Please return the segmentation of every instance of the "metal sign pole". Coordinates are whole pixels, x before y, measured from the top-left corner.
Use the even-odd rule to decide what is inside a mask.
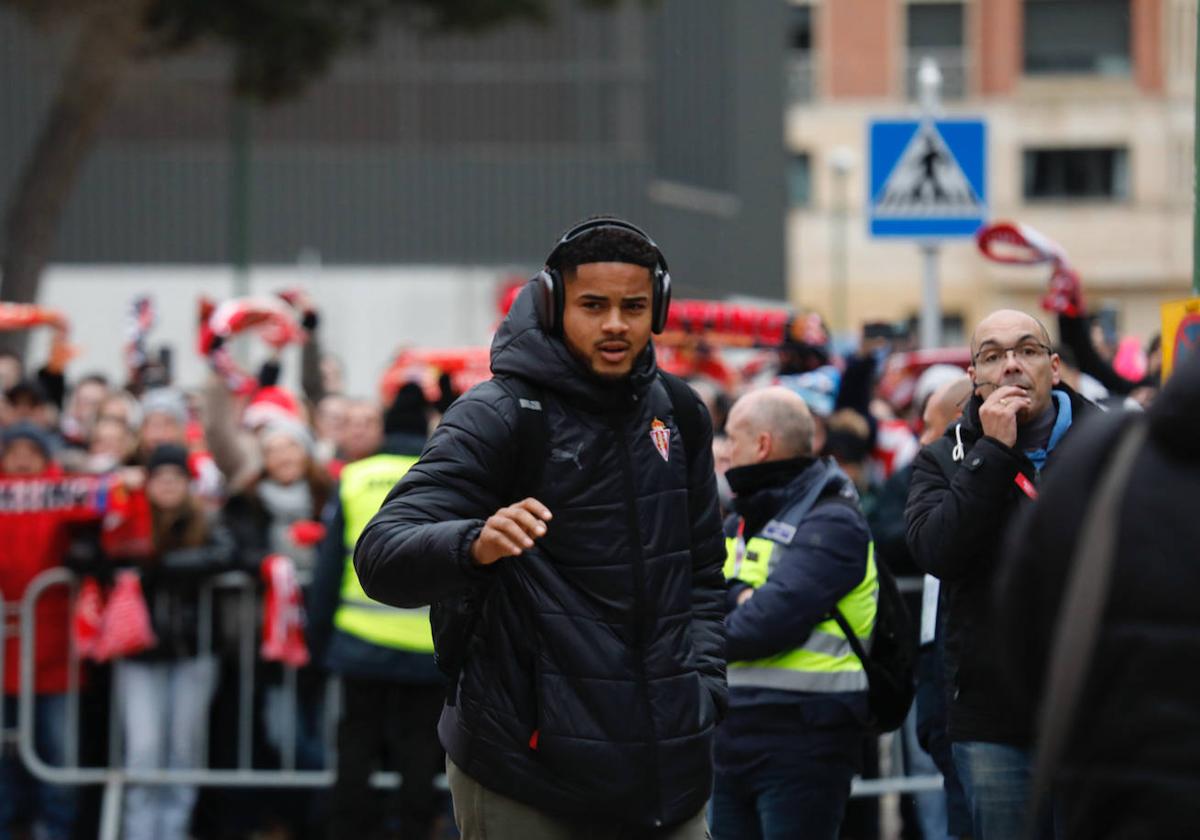
[[[941,310],[939,274],[940,247],[935,241],[921,244],[924,265],[920,334],[922,348],[934,348],[941,346]],[[922,121],[933,122],[940,113],[940,93],[943,77],[936,60],[926,56],[921,62],[918,73]]]
[[[1197,203],[1200,199],[1200,107],[1195,106],[1194,177],[1193,214],[1193,269],[1192,288],[1195,295],[1200,296],[1200,213],[1197,208]],[[1200,14],[1197,14],[1196,55],[1200,57]],[[1200,93],[1200,59],[1196,64],[1196,93]]]
[[[941,314],[939,280],[939,266],[940,246],[936,243],[925,243],[920,246],[923,258],[923,277],[922,308],[920,318],[920,348],[935,348],[941,346]]]

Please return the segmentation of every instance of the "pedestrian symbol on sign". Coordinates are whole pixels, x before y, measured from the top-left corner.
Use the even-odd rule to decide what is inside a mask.
[[[913,136],[875,199],[875,216],[879,218],[978,217],[985,212],[984,205],[932,122],[924,122]]]

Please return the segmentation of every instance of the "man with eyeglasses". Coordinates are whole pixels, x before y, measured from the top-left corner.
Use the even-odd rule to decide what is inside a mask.
[[[951,423],[944,436],[926,447],[916,458],[906,511],[908,543],[917,564],[942,581],[940,618],[945,641],[945,671],[953,758],[968,799],[976,840],[1006,840],[1023,836],[1031,768],[1031,733],[1018,723],[993,655],[998,641],[991,609],[994,578],[1004,559],[1000,546],[1017,512],[1037,498],[1037,484],[1042,471],[1053,462],[1056,449],[1080,418],[1096,408],[1060,381],[1060,361],[1041,322],[1016,310],[1000,310],[984,318],[971,337],[972,364],[968,369],[974,392],[960,420]],[[1048,819],[1038,836],[1053,836]]]

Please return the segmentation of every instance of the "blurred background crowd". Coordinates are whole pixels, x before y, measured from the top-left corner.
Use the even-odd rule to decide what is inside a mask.
[[[969,327],[994,308],[1045,309],[1067,384],[1106,407],[1149,405],[1177,336],[1158,339],[1162,303],[1186,296],[1192,269],[1197,0],[781,0],[775,2],[564,0],[312,0],[304,4],[177,0],[0,0],[0,194],[6,198],[0,250],[0,578],[6,610],[4,730],[13,737],[19,688],[16,605],[37,573],[64,566],[126,593],[115,571],[134,568],[148,614],[128,639],[104,637],[103,621],[51,590],[37,612],[37,753],[58,766],[71,756],[68,645],[99,647],[86,666],[78,731],[83,764],[105,765],[108,734],[123,736],[130,766],[239,767],[240,709],[253,707],[253,767],[329,768],[325,662],[332,594],[312,582],[324,551],[340,571],[345,550],[328,517],[342,467],[382,450],[414,455],[454,397],[488,375],[487,339],[520,284],[566,222],[607,211],[643,224],[670,257],[676,302],[658,360],[700,391],[715,421],[718,471],[723,468],[722,422],[742,392],[779,383],[801,394],[817,422],[817,445],[856,481],[880,554],[899,576],[917,574],[905,547],[903,510],[912,458],[962,407]],[[1061,242],[1026,263],[1054,263],[1054,276],[981,256],[969,232],[957,239],[872,238],[867,220],[875,194],[868,122],[922,116],[981,119],[988,137],[980,166],[985,219],[1021,219]],[[134,784],[124,806],[128,836],[203,836],[325,836],[325,795]],[[10,736],[0,777],[0,825],[41,815],[61,835],[94,836],[101,807],[97,788],[37,784],[22,765]],[[265,617],[245,623],[232,600],[204,594],[229,571],[246,573],[280,620],[270,661],[257,657],[249,705],[240,645]],[[844,834],[869,838],[881,831],[877,806],[856,801]],[[290,557],[298,593],[263,575],[265,557]],[[940,67],[933,102],[921,100],[920,67]],[[292,738],[277,724],[293,690],[299,699]],[[127,706],[110,721],[108,699],[115,684]],[[939,729],[913,724],[931,751]],[[905,837],[922,822],[906,809]]]
[[[109,681],[119,681],[122,732],[129,767],[233,766],[239,702],[238,633],[257,635],[261,615],[248,631],[218,609],[214,640],[201,643],[201,582],[234,569],[258,579],[272,556],[290,557],[308,607],[292,651],[256,663],[253,766],[313,770],[326,767],[326,653],[336,596],[313,585],[313,572],[324,549],[340,574],[344,548],[341,531],[329,531],[343,466],[384,451],[415,456],[448,404],[485,373],[485,348],[448,351],[403,350],[372,393],[348,393],[338,360],[323,351],[322,314],[302,290],[289,290],[272,300],[244,299],[203,306],[193,341],[153,343],[153,305],[143,296],[131,304],[123,348],[129,365],[123,380],[88,371],[86,356],[75,358],[57,326],[48,359],[0,356],[0,483],[4,488],[6,561],[0,568],[0,591],[15,602],[38,572],[64,565],[109,584],[118,568],[136,569],[149,611],[149,635],[114,664],[87,665],[81,747],[84,761],[104,762]],[[683,318],[694,309],[684,301],[658,350],[662,366],[684,376],[702,396],[714,420],[717,470],[725,472],[723,425],[731,404],[746,391],[779,383],[801,395],[816,422],[814,450],[835,460],[858,487],[879,556],[898,577],[919,577],[905,543],[904,510],[913,457],[957,416],[968,395],[969,348],[918,349],[903,325],[868,322],[853,345],[839,352],[819,314],[708,305],[707,320]],[[179,832],[218,837],[275,831],[281,836],[324,836],[328,804],[322,795],[208,789],[200,800],[196,787],[132,787],[126,799],[127,836],[156,836],[154,813],[172,814]],[[1056,315],[1064,381],[1102,406],[1138,408],[1152,400],[1161,378],[1158,340],[1119,355],[1121,345],[1082,312]],[[52,765],[63,761],[70,635],[65,594],[38,609],[36,664],[38,748]],[[42,800],[8,796],[8,785],[58,790],[62,824],[95,824],[89,790],[34,783],[9,755],[5,808]],[[298,344],[300,389],[285,387],[283,355],[271,348],[253,372],[240,366],[253,337],[282,337]],[[79,475],[104,480],[65,505],[58,498],[23,496],[17,486],[59,486]],[[879,811],[874,801],[852,803],[843,834],[849,838],[879,836]],[[282,660],[297,665],[295,743],[284,745]],[[169,360],[189,351],[201,354],[210,371],[200,382],[177,382]],[[16,637],[6,650],[6,710],[12,725],[18,681]],[[938,727],[915,716],[912,735],[937,738]],[[879,766],[874,737],[864,739],[868,774]],[[920,616],[920,586],[910,587],[910,612]],[[916,811],[908,810],[908,836],[920,836]],[[722,476],[722,502],[732,500]],[[141,512],[128,499],[145,499]]]

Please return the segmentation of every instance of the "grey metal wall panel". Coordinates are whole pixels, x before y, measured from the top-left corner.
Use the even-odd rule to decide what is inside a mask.
[[[552,160],[531,159],[499,162],[450,156],[359,155],[321,162],[324,178],[305,177],[315,167],[310,156],[277,154],[255,166],[251,235],[257,260],[272,262],[291,261],[302,248],[316,248],[328,262],[520,262],[539,259],[561,229],[574,220],[602,210],[645,216],[640,189],[648,173],[645,167],[567,156]],[[288,200],[286,207],[278,199],[285,194]]]
[[[651,187],[660,239],[678,245],[672,252],[671,265],[682,292],[710,297],[736,293],[783,300],[786,296],[784,266],[785,166],[782,107],[787,6],[782,3],[722,3],[716,0],[664,0],[658,27],[658,53],[668,62],[693,69],[696,81],[672,70],[659,79],[657,109],[676,116],[659,124],[655,180]],[[679,41],[680,30],[689,36]]]
[[[734,108],[731,71],[738,58],[731,49],[729,38],[740,5],[722,0],[664,0],[661,13],[656,16],[655,31],[659,62],[654,91],[656,170],[660,177],[715,190],[735,189],[734,155],[731,123]]]
[[[572,0],[559,0],[560,19],[552,28],[512,27],[475,39],[460,37],[427,41],[393,30],[372,49],[346,58],[302,99],[253,114],[249,209],[250,258],[256,262],[293,262],[303,250],[316,249],[327,263],[535,263],[565,225],[593,212],[616,212],[648,226],[667,250],[683,292],[781,294],[783,243],[782,72],[784,4],[736,4],[712,0],[665,0],[654,13],[628,2],[615,12],[580,11]],[[227,57],[217,48],[146,66],[126,86],[70,201],[54,259],[63,262],[221,263],[230,258],[231,155]],[[6,9],[0,9],[0,195],[7,197],[48,104],[70,32],[47,40]],[[664,181],[709,191],[732,202],[734,211],[716,215],[657,200],[656,184]],[[766,47],[779,38],[779,54]]]

